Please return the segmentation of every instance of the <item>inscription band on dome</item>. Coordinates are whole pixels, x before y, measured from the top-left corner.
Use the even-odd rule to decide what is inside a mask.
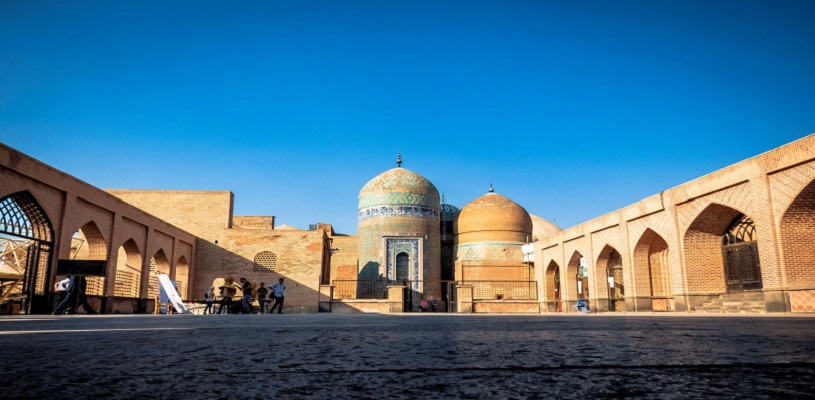
[[[381,205],[419,205],[431,207],[437,210],[438,198],[424,194],[399,192],[394,192],[390,193],[380,193],[363,196],[359,198],[359,208],[360,210],[366,207]]]
[[[358,219],[361,221],[373,218],[396,217],[404,217],[437,220],[439,219],[439,212],[431,207],[421,206],[384,205],[386,206],[376,206],[361,208],[358,213]]]

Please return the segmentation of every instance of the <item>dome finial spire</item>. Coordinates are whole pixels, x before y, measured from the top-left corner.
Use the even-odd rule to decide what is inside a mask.
[[[490,193],[494,193],[494,189],[492,183],[490,183],[490,186],[488,192]]]
[[[441,198],[441,203],[445,203],[445,196],[443,192]]]
[[[397,167],[400,168],[402,163],[401,153],[398,153],[397,162]]]

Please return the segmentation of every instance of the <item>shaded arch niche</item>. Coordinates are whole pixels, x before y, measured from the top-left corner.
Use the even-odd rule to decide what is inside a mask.
[[[606,245],[601,252],[596,263],[595,273],[597,290],[596,292],[598,297],[594,302],[599,311],[615,311],[620,312],[625,311],[625,292],[626,284],[623,277],[623,264],[622,255],[613,247]]]
[[[118,250],[114,290],[114,297],[131,298],[140,298],[140,290],[142,259],[141,253],[137,245],[133,239],[128,239]]]
[[[106,241],[98,226],[92,220],[83,225],[71,238],[71,259],[80,260],[106,260],[108,251]],[[104,289],[105,277],[92,276],[94,277],[87,277],[87,283],[86,294],[90,296],[104,296]],[[96,305],[91,302],[92,307]]]
[[[185,256],[181,256],[177,261],[176,264],[175,281],[177,286],[177,290],[179,294],[182,299],[188,299],[189,293],[188,294],[189,284],[189,264]]]
[[[170,271],[170,263],[164,251],[161,249],[155,253],[151,259],[150,266],[148,292],[148,298],[153,299],[159,295],[159,287],[158,274],[165,274],[169,275]]]
[[[672,311],[672,298],[668,260],[668,244],[660,235],[650,229],[646,229],[634,248],[633,255],[633,271],[636,288],[634,295],[635,306],[637,311]]]
[[[742,229],[738,226],[747,220],[752,225],[750,218],[738,210],[718,204],[709,204],[689,226],[684,236],[685,276],[688,307],[693,309],[712,298],[727,292],[729,286],[731,292],[738,292],[740,286],[734,284],[738,277],[733,272],[733,266],[749,258],[755,269],[759,268],[758,252],[756,247],[743,247],[751,252],[748,254],[732,247],[732,245],[745,245],[750,243],[737,243],[740,239],[736,239],[733,234]],[[758,231],[751,226],[750,236],[754,246]],[[729,260],[726,272],[725,259]],[[760,277],[760,269],[756,271]]]
[[[562,312],[561,291],[562,289],[559,265],[553,260],[552,260],[547,267],[545,274],[546,306],[548,312]]]
[[[45,313],[51,310],[49,295],[51,291],[50,268],[54,237],[53,227],[44,210],[30,192],[22,191],[0,198],[0,260],[4,266],[4,278],[0,283],[0,302],[7,300],[18,302],[26,313]]]
[[[815,181],[812,181],[798,194],[781,218],[779,228],[787,285],[790,289],[790,311],[797,312],[815,312],[815,269],[812,268],[812,264],[815,259]]]
[[[575,251],[571,257],[567,265],[565,277],[565,289],[563,292],[564,297],[561,302],[563,307],[569,312],[576,312],[575,306],[578,299],[586,298],[588,294],[588,277],[583,277],[581,272],[580,261],[583,257],[580,252]],[[561,277],[562,282],[564,281]]]

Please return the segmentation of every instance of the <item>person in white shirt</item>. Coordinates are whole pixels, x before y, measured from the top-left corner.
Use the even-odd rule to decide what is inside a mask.
[[[273,289],[274,303],[269,312],[271,314],[273,314],[275,309],[279,306],[278,310],[278,314],[282,314],[282,310],[284,299],[284,292],[286,287],[283,283],[285,278],[280,278],[278,283],[275,283],[269,286]]]

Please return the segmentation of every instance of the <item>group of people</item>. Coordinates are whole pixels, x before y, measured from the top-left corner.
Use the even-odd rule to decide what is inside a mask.
[[[280,278],[279,281],[266,287],[264,283],[260,282],[258,288],[254,289],[252,283],[243,277],[239,280],[241,284],[239,289],[242,291],[241,302],[241,314],[248,314],[252,313],[252,303],[256,298],[260,308],[258,314],[273,313],[276,309],[278,314],[282,314],[286,286],[284,284],[284,278]],[[221,300],[217,314],[231,313],[235,291],[230,285],[225,285],[220,287],[220,292],[219,296]],[[205,306],[203,314],[213,314],[213,305],[216,300],[215,287],[211,286],[205,294]],[[268,304],[273,301],[270,311],[267,309]]]

